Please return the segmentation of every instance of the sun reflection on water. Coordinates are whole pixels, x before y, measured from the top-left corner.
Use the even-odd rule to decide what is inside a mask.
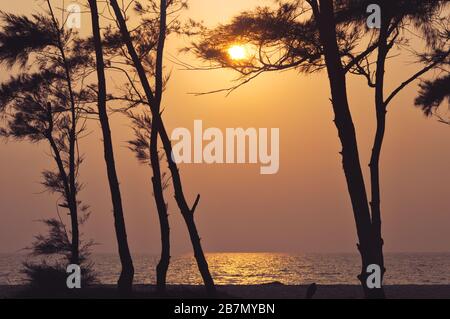
[[[273,283],[277,282],[288,285],[310,284],[314,282],[318,284],[359,284],[356,275],[360,269],[360,256],[356,254],[294,254],[272,253],[208,253],[206,255],[213,278],[218,285],[255,285]],[[387,253],[385,259],[390,271],[386,274],[386,284],[450,284],[450,253],[419,254],[407,253]],[[174,256],[171,260],[168,275],[168,284],[202,285],[202,281],[194,256],[190,255]],[[117,254],[93,254],[93,259],[99,282],[106,284],[115,284],[120,273],[121,266]],[[0,284],[21,284],[25,283],[22,272],[18,271],[21,267],[25,257],[21,255],[0,255]],[[135,283],[146,284],[155,284],[155,269],[159,259],[158,256],[146,255],[134,255],[135,273]]]
[[[212,272],[217,284],[237,284],[252,285],[266,283],[278,282],[283,277],[289,276],[288,264],[285,259],[280,256],[289,257],[282,254],[264,253],[228,253],[226,254],[218,253],[216,254],[211,254],[207,257],[210,262]]]

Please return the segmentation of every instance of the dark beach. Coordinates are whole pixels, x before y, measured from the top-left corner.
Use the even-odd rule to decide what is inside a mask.
[[[308,286],[302,286],[284,285],[276,283],[263,285],[218,286],[219,298],[235,299],[304,299]],[[389,299],[450,299],[450,285],[387,285],[385,288],[386,294]],[[158,296],[154,285],[135,285],[133,297],[142,299],[163,298],[183,298],[187,299],[206,298],[203,286],[194,286],[184,285],[168,286],[167,296]],[[357,285],[318,285],[313,299],[362,299],[363,295],[361,287]],[[109,299],[119,298],[114,285],[99,285],[88,289],[83,289],[68,298]],[[22,285],[12,286],[1,285],[0,288],[0,299],[43,297],[41,295],[33,296],[32,293],[27,292],[27,287]]]

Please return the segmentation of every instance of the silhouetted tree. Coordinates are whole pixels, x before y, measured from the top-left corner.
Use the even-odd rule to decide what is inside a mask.
[[[82,244],[80,239],[79,226],[85,222],[89,216],[88,207],[77,200],[77,195],[83,186],[78,181],[78,172],[83,159],[78,150],[78,141],[85,130],[83,118],[86,106],[91,98],[90,94],[82,87],[76,88],[73,84],[73,78],[82,78],[89,61],[79,49],[77,40],[69,41],[71,35],[57,31],[54,16],[35,15],[30,17],[2,13],[3,26],[0,35],[0,62],[9,67],[18,66],[19,75],[11,77],[0,85],[0,109],[3,121],[0,134],[4,138],[35,143],[46,141],[50,148],[57,170],[44,170],[42,183],[46,190],[59,195],[58,208],[68,209],[71,228],[68,232],[62,219],[47,219],[42,221],[49,227],[48,235],[38,235],[30,248],[33,256],[46,257],[40,264],[26,262],[24,271],[34,285],[44,288],[53,283],[44,280],[54,280],[57,285],[65,285],[65,280],[60,281],[68,264],[76,264],[81,266],[86,277],[85,284],[93,280],[92,266],[87,260],[92,241]],[[49,256],[56,257],[55,263],[51,264],[47,260]],[[30,65],[38,65],[38,72],[31,71]],[[52,274],[59,277],[50,278]]]
[[[93,39],[95,50],[98,85],[97,98],[98,96],[98,111],[103,137],[104,157],[105,159],[109,184],[113,207],[116,234],[122,268],[118,283],[118,287],[121,292],[127,294],[131,293],[134,274],[134,269],[127,238],[122,202],[120,188],[115,163],[112,139],[107,109],[107,97],[105,73],[105,64],[103,54],[103,47],[101,37],[98,8],[96,0],[89,0],[89,4],[91,15],[93,34]]]
[[[78,225],[80,204],[76,197],[81,185],[77,181],[78,168],[83,158],[78,154],[77,138],[85,129],[83,122],[79,122],[83,106],[90,97],[87,91],[81,87],[76,90],[73,80],[82,77],[89,61],[79,49],[76,35],[65,31],[59,27],[49,3],[49,15],[34,15],[30,18],[25,16],[2,13],[3,26],[0,36],[0,62],[8,67],[18,66],[19,76],[13,77],[1,86],[1,107],[8,112],[6,129],[1,130],[5,136],[17,139],[26,139],[32,142],[48,141],[58,168],[57,173],[49,171],[44,172],[44,185],[51,191],[59,193],[65,198],[61,206],[69,209],[71,224],[71,244],[72,249],[70,263],[79,264],[79,234]],[[30,71],[30,65],[37,66],[40,71],[34,73]]]
[[[444,5],[444,1],[436,1],[406,2],[402,0],[398,1],[369,1],[353,0],[348,2],[347,7],[340,9],[338,16],[351,17],[348,21],[350,27],[355,24],[362,28],[366,25],[365,9],[371,4],[378,4],[381,9],[381,25],[379,30],[373,31],[366,29],[372,40],[367,47],[371,47],[376,42],[377,46],[373,59],[369,54],[362,60],[357,61],[349,71],[350,73],[363,76],[366,80],[369,87],[375,89],[374,102],[376,113],[377,126],[372,151],[370,163],[371,200],[370,201],[373,237],[376,254],[384,276],[385,271],[383,253],[383,242],[381,228],[381,211],[380,172],[379,165],[386,128],[386,118],[388,107],[397,95],[421,76],[443,64],[448,58],[450,52],[448,42],[441,39],[441,35],[448,23],[448,18],[442,17],[442,12]],[[386,64],[391,52],[409,47],[417,34],[421,34],[427,52],[415,53],[421,57],[419,64],[421,68],[406,79],[393,90],[386,95]],[[396,58],[405,56],[399,52]],[[433,58],[428,58],[431,52]]]
[[[188,206],[182,185],[181,178],[177,165],[172,158],[172,146],[161,116],[161,104],[164,88],[165,79],[163,73],[163,61],[165,41],[168,31],[167,15],[169,6],[176,6],[169,12],[174,13],[187,6],[184,1],[163,0],[158,4],[151,0],[147,8],[137,2],[136,8],[139,12],[159,12],[158,24],[155,26],[145,18],[141,25],[150,25],[157,32],[156,43],[151,41],[145,43],[136,49],[134,42],[133,34],[129,30],[124,16],[124,12],[115,0],[110,0],[120,32],[123,43],[126,47],[133,66],[137,74],[144,93],[146,103],[152,115],[151,135],[155,138],[158,134],[161,139],[170,171],[175,194],[175,199],[187,226],[200,272],[208,292],[215,293],[215,288],[201,244],[194,218],[194,214],[200,199],[199,194],[192,208]],[[159,174],[154,165],[158,160],[157,145],[154,139],[150,138],[151,159],[152,163],[154,184]],[[149,55],[142,55],[146,48],[154,48],[154,61],[150,58],[142,62],[142,57],[149,57]],[[165,215],[167,214],[163,209],[164,200],[155,193],[155,197],[161,217],[161,210]],[[154,79],[153,88],[150,82],[149,75]],[[157,186],[162,183],[159,181]]]
[[[117,109],[132,120],[135,139],[129,142],[130,148],[136,155],[139,161],[146,164],[150,164],[153,174],[152,181],[153,193],[160,223],[161,237],[161,258],[156,268],[157,280],[157,287],[159,292],[165,292],[167,273],[170,261],[170,230],[167,209],[167,204],[164,198],[164,191],[168,185],[166,173],[161,171],[160,162],[163,157],[158,154],[158,135],[156,130],[152,130],[151,112],[145,94],[139,87],[138,79],[131,57],[126,53],[120,32],[108,26],[105,33],[106,69],[110,71],[117,71],[124,75],[125,81],[121,86],[116,88],[115,93],[108,96],[108,100],[124,102],[125,106]],[[139,54],[139,58],[150,77],[155,78],[157,53],[159,44],[164,44],[159,41],[159,14],[154,15],[158,9],[158,5],[152,2],[144,7],[140,2],[135,2],[133,8],[136,15],[142,19],[142,23],[134,29],[131,35],[136,45],[136,50]],[[186,6],[183,1],[173,1],[169,15],[175,15]],[[178,32],[180,25],[175,17],[166,31],[167,35],[173,32]],[[168,78],[163,78],[163,89]]]
[[[385,113],[387,105],[401,90],[420,76],[440,64],[448,53],[448,46],[439,59],[432,61],[393,91],[388,98],[384,99],[384,66],[389,52],[393,46],[402,44],[399,34],[407,29],[410,21],[427,36],[427,43],[433,43],[433,33],[430,27],[444,1],[411,1],[307,0],[305,1],[280,1],[278,8],[259,7],[253,11],[244,12],[233,19],[231,23],[204,32],[202,41],[193,44],[192,51],[203,60],[214,62],[207,69],[222,67],[232,68],[242,74],[239,83],[229,88],[209,92],[230,92],[247,83],[256,77],[266,72],[295,68],[305,74],[326,69],[329,77],[335,120],[342,146],[343,166],[352,203],[359,241],[358,248],[362,258],[362,270],[359,277],[367,297],[384,297],[384,289],[369,289],[366,284],[368,275],[366,271],[368,265],[375,264],[380,265],[384,271],[384,262],[382,249],[380,197],[379,190],[379,160],[385,127]],[[355,131],[347,97],[346,76],[349,73],[366,76],[369,86],[376,88],[377,131],[371,161],[371,174],[372,196],[370,209],[360,162]],[[371,2],[382,6],[382,30],[371,31],[366,28],[366,8]],[[228,48],[234,44],[247,45],[253,53],[248,58],[241,61],[234,61],[228,54]],[[378,56],[374,64],[369,61],[370,55],[378,50]],[[376,63],[375,82],[369,70]],[[368,46],[360,48],[365,39],[369,40]]]

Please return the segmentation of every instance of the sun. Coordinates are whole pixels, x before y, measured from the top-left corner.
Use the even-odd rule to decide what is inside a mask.
[[[243,60],[247,58],[247,51],[244,46],[240,45],[233,45],[228,49],[228,53],[231,59],[234,60]]]

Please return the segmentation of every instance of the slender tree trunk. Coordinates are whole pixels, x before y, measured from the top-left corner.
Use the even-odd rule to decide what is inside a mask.
[[[69,180],[70,180],[71,189],[70,210],[71,228],[72,240],[71,238],[72,245],[71,264],[80,265],[79,246],[80,241],[79,236],[78,212],[78,205],[76,197],[76,187],[74,182],[70,176]],[[75,170],[76,169],[72,169],[70,174],[74,174]]]
[[[76,133],[77,120],[76,107],[74,95],[70,70],[66,57],[62,43],[60,41],[59,44],[60,50],[65,70],[70,99],[71,125],[69,136],[69,179],[70,193],[69,204],[71,213],[70,215],[71,219],[72,245],[72,254],[71,263],[78,265],[80,264],[79,255],[79,236],[78,213],[77,191],[76,178],[76,147],[77,131]]]
[[[62,65],[64,69],[69,95],[71,118],[71,125],[69,133],[69,175],[70,196],[68,199],[68,203],[70,211],[71,227],[71,231],[72,237],[71,241],[72,247],[71,258],[70,262],[73,264],[80,265],[79,254],[79,236],[78,213],[77,191],[76,178],[76,142],[77,134],[76,130],[77,122],[76,106],[70,69],[65,53],[64,46],[62,42],[62,36],[60,28],[53,11],[53,9],[49,0],[46,1],[51,15],[54,28],[58,38],[57,41],[57,46],[60,52],[62,61]]]
[[[385,64],[389,49],[387,42],[389,31],[389,22],[386,16],[387,12],[382,10],[384,13],[382,19],[382,25],[380,30],[378,51],[376,75],[375,90],[375,103],[377,124],[375,137],[373,145],[370,163],[371,193],[371,202],[370,202],[372,217],[372,224],[374,251],[376,262],[381,268],[381,280],[383,280],[386,269],[384,264],[383,247],[384,243],[381,230],[381,206],[380,183],[379,163],[385,134],[386,124],[386,105],[384,101],[384,86]]]
[[[76,177],[76,141],[77,137],[76,134],[77,117],[75,109],[75,102],[72,87],[71,77],[68,65],[64,53],[62,53],[66,71],[71,100],[71,127],[69,135],[69,177],[70,193],[69,204],[71,213],[70,215],[71,219],[72,247],[72,258],[71,263],[78,265],[80,264],[79,253],[79,235],[78,212],[77,192]]]
[[[394,31],[400,20],[396,21],[390,14],[389,3],[382,3],[382,24],[379,32],[378,49],[378,55],[376,64],[375,103],[377,123],[376,133],[373,145],[371,159],[369,164],[371,177],[371,200],[372,224],[374,251],[376,262],[381,268],[381,275],[383,280],[386,271],[383,253],[383,248],[384,242],[382,236],[381,203],[380,184],[380,174],[379,169],[381,153],[385,135],[387,107],[394,97],[403,89],[422,75],[433,69],[443,61],[445,60],[449,53],[445,54],[440,58],[426,66],[405,81],[385,99],[384,91],[385,73],[385,66],[389,51],[390,51],[395,43],[395,39],[388,41],[389,37]],[[389,27],[392,23],[393,27]]]
[[[161,101],[162,91],[162,71],[157,67],[156,87],[157,87],[156,97],[154,96],[144,68],[134,47],[125,21],[119,6],[116,0],[110,0],[111,5],[115,13],[122,36],[139,77],[140,81],[150,105],[153,118],[153,129],[157,128],[164,148],[172,177],[173,184],[175,192],[175,198],[178,206],[187,226],[190,237],[193,247],[195,257],[207,291],[211,294],[215,294],[215,287],[201,244],[200,238],[194,220],[194,213],[199,199],[199,195],[191,210],[189,207],[184,196],[180,175],[178,168],[172,157],[172,147],[171,142],[163,123],[159,111],[159,105]],[[166,1],[161,0],[161,21],[165,21]],[[161,46],[158,50],[158,57],[162,63],[162,53]],[[164,25],[160,31],[165,31],[165,23]]]
[[[48,137],[49,142],[54,154],[54,158],[57,164],[59,172],[59,175],[63,183],[64,187],[64,191],[65,197],[67,201],[70,214],[71,218],[71,229],[78,229],[78,221],[75,221],[72,216],[76,216],[76,210],[75,212],[73,204],[69,204],[72,197],[70,188],[69,183],[69,179],[65,170],[63,162],[58,148],[52,136]],[[79,265],[80,262],[78,245],[76,245],[77,241],[77,237],[74,238],[72,231],[72,236],[71,241],[72,245],[71,256],[69,262],[73,264]],[[78,236],[78,234],[75,235]]]
[[[152,182],[154,195],[160,223],[161,241],[161,253],[160,260],[156,268],[157,282],[157,288],[159,292],[164,292],[166,288],[166,281],[168,269],[170,262],[170,228],[167,210],[167,206],[164,198],[161,175],[159,155],[158,152],[158,130],[152,127],[150,142],[150,147],[151,165],[153,173]]]
[[[89,0],[89,4],[91,9],[91,15],[97,63],[98,89],[98,105],[99,117],[102,129],[104,149],[104,156],[106,164],[108,178],[113,207],[116,234],[121,264],[122,268],[118,284],[119,291],[124,294],[131,294],[134,274],[134,267],[128,244],[120,188],[115,163],[112,139],[106,104],[106,84],[104,67],[103,53],[100,30],[98,11],[96,0]]]
[[[63,184],[64,190],[64,195],[67,203],[69,207],[69,211],[71,216],[74,214],[72,206],[70,204],[71,192],[69,183],[69,179],[65,170],[63,161],[61,156],[60,151],[52,135],[53,130],[54,126],[51,104],[49,102],[48,109],[48,115],[49,127],[47,136],[46,136],[49,143],[54,154],[54,158],[58,168],[60,178]],[[72,247],[71,258],[70,262],[72,263],[75,256],[73,252],[73,244]],[[78,225],[78,223],[75,224]]]
[[[158,136],[160,124],[153,122],[151,130],[150,152],[153,175],[152,181],[157,209],[160,223],[161,237],[161,257],[156,269],[157,275],[157,287],[160,292],[164,291],[166,287],[166,281],[167,273],[170,261],[170,229],[167,211],[167,206],[164,197],[161,176],[160,161],[158,151]],[[160,28],[157,49],[155,80],[155,100],[154,107],[156,112],[160,115],[160,109],[163,90],[163,59],[166,35],[166,24],[167,16],[166,0],[160,1]]]
[[[358,277],[362,285],[366,297],[371,298],[380,298],[384,297],[384,293],[383,289],[370,289],[367,285],[367,267],[372,264],[376,264],[378,261],[374,253],[371,218],[365,185],[360,162],[354,125],[350,111],[349,106],[346,88],[346,79],[344,70],[341,62],[339,50],[336,38],[336,27],[334,17],[334,13],[333,2],[328,0],[319,0],[320,6],[313,6],[315,16],[318,21],[320,36],[324,51],[326,64],[330,83],[332,98],[333,109],[335,114],[335,124],[337,128],[342,147],[343,167],[352,204],[359,242],[358,247],[362,261],[362,268],[361,273]]]

